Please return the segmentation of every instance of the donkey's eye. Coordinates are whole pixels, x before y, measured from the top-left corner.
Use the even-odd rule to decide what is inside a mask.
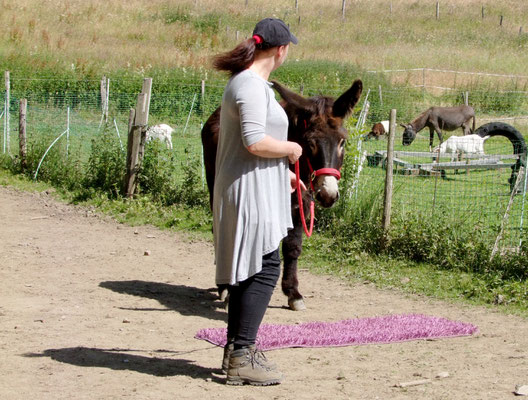
[[[308,143],[311,151],[314,156],[317,153],[318,149],[317,144],[315,140],[308,140]]]

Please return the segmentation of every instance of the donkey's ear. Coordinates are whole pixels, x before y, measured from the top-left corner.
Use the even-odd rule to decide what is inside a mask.
[[[356,80],[351,87],[344,93],[334,102],[333,109],[333,115],[336,117],[344,118],[351,112],[359,100],[362,92],[363,86],[361,80]]]
[[[309,100],[298,94],[283,86],[276,81],[272,81],[273,87],[279,94],[284,101],[289,104],[294,106],[296,108],[308,109],[312,104]]]

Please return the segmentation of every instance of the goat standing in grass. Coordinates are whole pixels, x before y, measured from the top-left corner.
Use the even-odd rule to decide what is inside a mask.
[[[452,153],[451,162],[453,162],[456,158],[459,162],[462,158],[462,154],[477,154],[484,155],[484,142],[491,136],[482,137],[476,134],[473,134],[465,136],[452,136],[438,146],[433,149],[434,152],[447,153]],[[455,169],[455,174],[458,172]]]
[[[371,138],[375,138],[377,141],[382,136],[387,134],[389,131],[389,122],[390,121],[386,120],[374,124],[370,132],[366,135],[365,140],[369,140]]]
[[[146,133],[146,142],[149,142],[150,140],[157,139],[161,141],[166,143],[167,147],[172,150],[173,146],[172,145],[172,134],[174,130],[173,128],[166,124],[159,124],[154,126],[149,127]]]
[[[452,136],[438,146],[433,149],[434,152],[447,153],[452,153],[453,155],[452,162],[456,155],[475,153],[473,154],[484,154],[484,142],[491,136],[482,137],[476,134],[472,134],[465,136]]]

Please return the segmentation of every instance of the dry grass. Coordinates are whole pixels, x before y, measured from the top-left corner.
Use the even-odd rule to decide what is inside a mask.
[[[249,34],[256,20],[271,15],[285,19],[302,42],[291,49],[291,59],[333,60],[356,64],[366,69],[390,69],[424,67],[453,69],[461,71],[482,71],[507,74],[525,74],[528,63],[528,33],[519,34],[520,25],[528,32],[528,2],[508,0],[453,0],[440,2],[440,21],[435,18],[436,0],[347,0],[345,20],[341,13],[342,0],[298,0],[299,8],[295,10],[295,0],[274,0],[263,2],[240,0],[155,0],[151,1],[137,0],[65,0],[59,1],[1,0],[0,24],[4,27],[0,33],[0,55],[24,58],[38,66],[51,63],[64,67],[105,72],[125,68],[144,72],[151,68],[173,68],[185,66],[210,68],[210,56],[235,45],[237,30],[241,39]],[[485,19],[481,17],[482,5],[485,11]],[[501,14],[504,18],[502,28],[499,21]]]

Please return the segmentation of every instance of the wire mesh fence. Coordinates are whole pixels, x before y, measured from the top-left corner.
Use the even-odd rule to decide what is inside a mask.
[[[516,162],[511,143],[504,137],[493,137],[486,141],[483,155],[466,155],[461,159],[453,160],[451,154],[429,154],[428,133],[420,132],[411,146],[403,147],[401,133],[396,138],[393,208],[402,216],[413,214],[431,220],[448,217],[454,225],[472,225],[474,234],[486,236],[492,244],[502,229],[502,248],[518,248],[526,229],[524,221],[525,217],[526,177],[518,177],[523,183],[515,195],[511,196],[512,176],[512,167]],[[28,142],[43,141],[49,145],[60,135],[68,131],[57,143],[55,151],[63,158],[68,156],[68,151],[77,151],[81,156],[78,163],[86,162],[90,154],[92,139],[103,132],[110,136],[120,150],[126,152],[129,110],[135,106],[138,93],[110,93],[107,117],[102,110],[103,101],[98,82],[93,82],[93,89],[84,93],[23,92],[11,91],[9,104],[0,111],[4,132],[0,149],[6,147],[6,153],[18,154],[18,104],[21,97],[28,100],[27,123]],[[398,109],[398,122],[408,122],[432,105],[451,106],[467,102],[474,107],[477,118],[477,127],[490,120],[507,122],[524,135],[528,132],[528,93],[520,91],[499,92],[451,90],[436,94],[417,88],[396,88],[389,90],[374,87],[364,91],[363,101],[368,99],[369,105],[363,128],[359,123],[359,133],[365,133],[373,123],[387,119],[391,108]],[[221,102],[223,84],[218,83],[209,85],[182,85],[170,92],[152,90],[149,125],[165,123],[175,128],[172,138],[174,159],[203,163],[200,136],[201,127]],[[387,143],[385,139],[368,141],[355,137],[352,144],[355,167],[347,191],[350,207],[366,198],[380,196],[386,175],[383,164]],[[298,88],[306,96],[321,94],[319,89]],[[340,89],[323,94],[331,96],[342,94]],[[8,127],[4,123],[7,112],[11,116]],[[9,134],[9,149],[5,146]],[[3,93],[0,101],[5,104]]]
[[[402,146],[402,135],[395,137],[393,169],[394,167],[392,206],[402,220],[409,216],[422,218],[424,224],[435,219],[446,221],[456,229],[460,227],[462,232],[482,236],[492,245],[500,234],[500,246],[503,251],[519,248],[525,235],[526,189],[526,169],[517,170],[519,155],[513,154],[513,145],[508,139],[498,136],[486,140],[483,154],[460,154],[429,152],[429,138],[418,136],[411,146],[406,147]],[[364,141],[358,137],[356,145],[364,156],[364,162],[353,198],[359,201],[358,197],[371,198],[379,194],[385,182],[387,145],[387,140],[378,140]],[[519,179],[515,193],[511,189]]]

